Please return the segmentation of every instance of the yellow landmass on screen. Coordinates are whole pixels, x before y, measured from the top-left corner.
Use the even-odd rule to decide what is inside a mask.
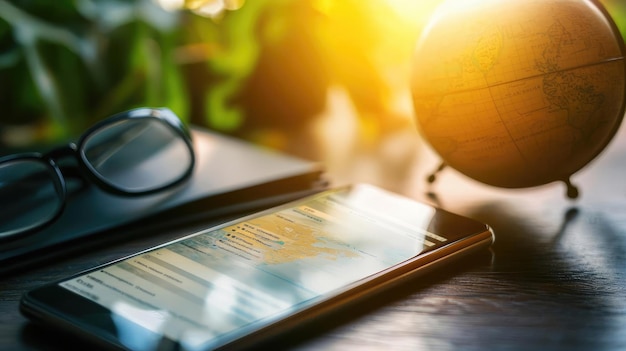
[[[240,253],[245,252],[250,259],[255,259],[267,264],[279,264],[307,258],[319,258],[331,260],[349,257],[358,257],[357,252],[348,248],[339,248],[344,244],[330,238],[328,234],[314,227],[295,222],[287,216],[279,213],[254,219],[225,228],[224,231],[228,233],[228,244],[236,248]]]

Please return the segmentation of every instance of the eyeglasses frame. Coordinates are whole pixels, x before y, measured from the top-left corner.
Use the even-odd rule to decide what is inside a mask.
[[[153,194],[176,186],[188,179],[191,175],[195,166],[195,155],[190,131],[184,123],[168,108],[152,108],[142,107],[118,113],[102,120],[93,125],[84,132],[75,143],[71,142],[67,145],[56,148],[46,153],[30,152],[14,154],[0,157],[0,165],[11,162],[29,160],[40,162],[45,165],[48,172],[49,172],[61,204],[50,219],[39,224],[6,236],[0,237],[0,241],[8,240],[32,234],[42,228],[57,220],[64,211],[67,201],[67,187],[65,177],[56,160],[65,157],[74,157],[77,162],[80,175],[105,191],[113,194],[125,196],[137,196]],[[190,164],[186,172],[176,179],[162,186],[142,191],[128,191],[114,186],[109,183],[90,165],[85,154],[84,144],[93,134],[110,125],[129,119],[149,119],[156,118],[181,137],[189,151],[190,159]]]

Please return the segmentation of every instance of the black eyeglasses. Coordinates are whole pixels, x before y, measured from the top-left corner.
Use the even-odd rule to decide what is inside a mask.
[[[173,112],[165,108],[140,108],[117,114],[91,127],[78,141],[44,154],[36,153],[17,154],[0,158],[0,241],[11,240],[34,232],[58,218],[62,212],[66,202],[66,182],[58,163],[59,159],[70,156],[76,159],[80,173],[87,179],[108,192],[127,196],[151,194],[170,188],[184,181],[192,174],[195,158],[189,131]]]

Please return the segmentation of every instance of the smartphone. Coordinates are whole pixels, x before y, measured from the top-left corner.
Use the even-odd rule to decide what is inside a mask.
[[[493,232],[487,225],[366,184],[357,184],[326,191],[189,235],[33,290],[24,295],[20,304],[20,311],[32,320],[69,331],[101,345],[130,350],[203,350],[246,347],[276,336],[311,320],[316,320],[346,306],[361,303],[369,296],[412,278],[453,258],[488,247],[494,240]]]

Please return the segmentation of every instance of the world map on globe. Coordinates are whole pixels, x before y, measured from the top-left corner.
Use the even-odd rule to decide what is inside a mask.
[[[577,193],[568,178],[593,160],[609,143],[619,127],[624,114],[626,84],[623,40],[610,17],[602,7],[593,1],[551,0],[498,0],[476,1],[458,0],[445,2],[437,11],[419,39],[414,57],[411,87],[417,124],[424,137],[447,165],[471,178],[490,185],[508,188],[532,187],[556,181],[565,181],[570,190],[567,196],[576,197]]]

